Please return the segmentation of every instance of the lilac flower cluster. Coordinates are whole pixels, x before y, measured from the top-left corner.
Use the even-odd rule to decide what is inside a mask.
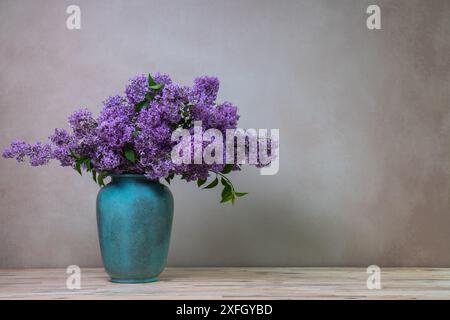
[[[33,145],[17,140],[12,142],[11,146],[3,151],[3,157],[24,161],[27,156],[32,166],[46,165],[50,159],[57,159],[62,166],[70,166],[80,171],[85,169],[101,175],[128,173],[144,174],[148,179],[171,178],[175,175],[181,175],[186,181],[207,179],[211,173],[221,173],[227,165],[219,164],[187,164],[175,165],[171,160],[171,152],[175,142],[171,141],[171,134],[177,127],[192,130],[194,121],[202,121],[204,131],[210,128],[219,129],[224,135],[227,129],[236,129],[239,118],[236,106],[228,102],[217,104],[216,101],[219,88],[219,80],[215,77],[204,76],[196,79],[192,87],[175,84],[168,75],[158,73],[151,75],[139,75],[130,79],[123,96],[119,95],[112,96],[103,101],[103,108],[96,119],[85,107],[76,111],[67,119],[72,132],[57,128],[49,138],[49,142],[44,144],[39,142]],[[230,170],[239,170],[239,165],[233,165]]]
[[[36,142],[33,146],[23,141],[16,140],[11,143],[11,147],[4,150],[3,156],[6,158],[15,158],[18,162],[23,162],[25,157],[29,157],[30,161],[29,161],[32,166],[38,166],[47,164],[52,157],[52,150],[50,144],[43,144],[40,142]]]

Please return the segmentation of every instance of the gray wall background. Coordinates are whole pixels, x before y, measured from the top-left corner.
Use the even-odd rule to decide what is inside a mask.
[[[172,185],[176,206],[169,260],[170,266],[366,266],[373,263],[382,266],[450,266],[450,222],[449,201],[450,143],[450,0],[403,0],[217,1],[195,0],[173,1],[66,1],[48,0],[32,1],[0,0],[0,147],[4,149],[13,138],[45,140],[54,127],[67,127],[66,118],[76,107],[86,106],[97,114],[102,100],[109,95],[122,92],[128,78],[136,74],[157,70],[170,73],[175,81],[189,85],[195,76],[204,74],[217,75],[221,81],[220,100],[231,100],[240,107],[241,127],[281,128],[281,161],[279,175],[262,177],[251,167],[232,177],[239,190],[251,192],[234,207],[220,204],[218,191],[199,191],[195,185],[177,181]],[[98,188],[88,176],[80,177],[75,171],[52,164],[43,168],[34,168],[8,160],[0,160],[0,267],[101,266],[96,230],[95,199]],[[369,4],[379,4],[382,10],[382,31],[371,31],[366,28],[366,9]],[[65,9],[70,3],[81,6],[82,30],[67,31]]]

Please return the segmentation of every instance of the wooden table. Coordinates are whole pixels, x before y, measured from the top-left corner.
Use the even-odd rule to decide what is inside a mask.
[[[368,275],[365,268],[167,268],[161,276],[159,282],[143,284],[117,284],[109,282],[107,276],[101,268],[81,268],[81,289],[69,290],[66,286],[67,275],[65,269],[0,269],[0,299],[450,299],[450,269],[424,268],[382,268],[381,273],[381,290],[367,290],[366,282]]]

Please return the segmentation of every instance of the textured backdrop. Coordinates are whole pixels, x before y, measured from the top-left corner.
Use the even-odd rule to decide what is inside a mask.
[[[239,189],[251,193],[234,205],[220,205],[218,191],[201,191],[193,184],[176,181],[172,188],[176,201],[175,215],[169,262],[173,266],[363,266],[371,264],[383,266],[450,266],[449,172],[450,166],[450,0],[395,0],[261,1],[257,0],[109,1],[36,1],[0,0],[0,147],[4,149],[13,138],[45,140],[54,127],[67,127],[66,118],[76,107],[85,106],[98,113],[101,101],[109,95],[122,92],[128,78],[136,74],[157,71],[169,72],[175,81],[188,85],[196,75],[217,75],[221,81],[219,100],[229,100],[240,106],[241,127],[280,128],[281,158],[279,175],[261,176],[252,168],[232,177]],[[33,168],[0,158],[0,267],[85,266],[101,266],[96,230],[95,199],[98,188],[88,176],[80,177],[75,171],[52,164],[44,168]],[[382,30],[367,30],[365,10],[370,3],[381,6]],[[69,31],[66,27],[66,6],[77,3],[81,8],[81,30]]]

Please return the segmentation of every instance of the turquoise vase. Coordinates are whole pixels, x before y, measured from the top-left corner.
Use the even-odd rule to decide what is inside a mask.
[[[158,182],[148,180],[143,175],[131,174],[124,174],[120,175],[112,175],[112,181],[100,190],[97,197],[97,219],[99,240],[104,267],[112,282],[129,283],[137,283],[157,281],[157,277],[165,268],[168,253],[173,215],[173,198],[169,189]]]

